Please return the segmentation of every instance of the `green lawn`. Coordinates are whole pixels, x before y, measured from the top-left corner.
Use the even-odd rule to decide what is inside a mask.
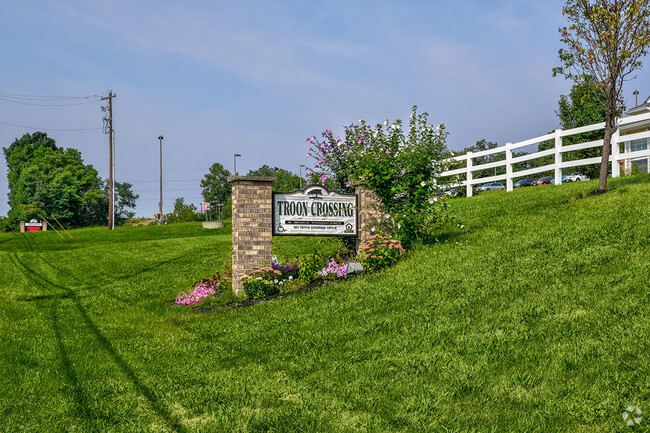
[[[217,308],[206,312],[171,306],[173,299],[198,279],[210,276],[230,260],[230,232],[201,230],[200,224],[77,230],[66,241],[54,233],[0,234],[0,391],[0,431],[42,431],[407,432],[600,432],[649,431],[650,401],[650,176],[613,179],[615,191],[599,196],[586,196],[597,185],[593,182],[519,189],[511,193],[493,192],[451,201],[450,212],[461,220],[466,229],[440,236],[440,243],[416,249],[392,270],[238,309]],[[281,258],[337,248],[336,239],[274,238],[274,249]],[[629,404],[643,409],[645,419],[636,430],[626,426],[621,414]]]

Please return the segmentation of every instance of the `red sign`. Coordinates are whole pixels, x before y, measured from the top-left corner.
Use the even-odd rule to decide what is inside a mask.
[[[210,208],[210,203],[206,202],[205,201],[202,205],[202,209],[205,210],[209,210]]]

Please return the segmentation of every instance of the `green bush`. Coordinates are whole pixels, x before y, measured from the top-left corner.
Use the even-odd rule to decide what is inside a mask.
[[[363,265],[365,270],[371,272],[383,269],[396,263],[405,252],[399,240],[391,239],[382,235],[373,235],[370,239],[362,244],[359,249],[358,259]]]
[[[318,272],[322,269],[323,261],[321,257],[317,254],[310,254],[305,256],[304,256],[299,259],[299,281],[301,285],[305,286],[315,280],[318,276]]]
[[[248,298],[258,299],[270,295],[279,293],[279,283],[278,278],[281,278],[282,274],[279,270],[276,270],[271,267],[266,266],[264,267],[256,268],[248,274],[241,275],[241,280],[244,292]]]

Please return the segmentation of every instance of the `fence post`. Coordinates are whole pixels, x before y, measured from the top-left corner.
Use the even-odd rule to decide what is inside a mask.
[[[472,152],[470,151],[468,152],[467,153],[467,161],[466,165],[467,169],[466,180],[467,178],[466,196],[468,197],[472,197],[472,192],[473,194],[472,187],[472,165],[473,167],[472,158]]]
[[[561,150],[562,146],[562,139],[560,134],[562,130],[557,128],[554,132],[555,136],[555,185],[562,185],[562,170],[561,166],[562,162],[562,154]]]
[[[620,146],[619,142],[620,136],[620,132],[618,127],[611,137],[612,166],[611,168],[612,174],[612,178],[616,178],[620,177],[620,163],[619,159],[620,155]]]
[[[506,146],[505,154],[506,160],[506,188],[508,192],[513,191],[513,175],[512,154],[511,147],[512,143],[507,141]]]

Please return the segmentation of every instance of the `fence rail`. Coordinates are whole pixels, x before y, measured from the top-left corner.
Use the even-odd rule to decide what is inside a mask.
[[[513,191],[513,179],[553,170],[555,174],[555,184],[559,186],[562,182],[562,169],[598,163],[601,161],[601,156],[577,160],[563,161],[562,157],[563,153],[603,146],[603,139],[582,143],[562,146],[562,138],[578,134],[604,129],[605,122],[566,130],[558,129],[548,134],[514,143],[507,143],[503,146],[478,152],[470,152],[466,154],[452,157],[446,162],[466,162],[466,166],[461,168],[453,169],[441,173],[442,177],[454,176],[465,174],[467,179],[459,182],[455,185],[466,187],[468,197],[472,197],[472,186],[485,183],[505,180],[507,191]],[[650,113],[619,119],[617,131],[612,135],[611,152],[609,159],[612,169],[612,177],[620,177],[620,161],[628,159],[646,157],[650,157],[650,149],[631,152],[620,152],[620,143],[639,139],[650,138],[650,130],[621,136],[619,131],[622,127],[650,120]],[[545,142],[554,139],[554,147],[549,149],[513,158],[513,150]],[[520,163],[550,155],[554,155],[554,163],[524,170],[514,171],[514,165]],[[474,179],[472,172],[506,166],[506,173]],[[474,158],[498,154],[505,153],[505,159],[478,165],[473,164]]]

